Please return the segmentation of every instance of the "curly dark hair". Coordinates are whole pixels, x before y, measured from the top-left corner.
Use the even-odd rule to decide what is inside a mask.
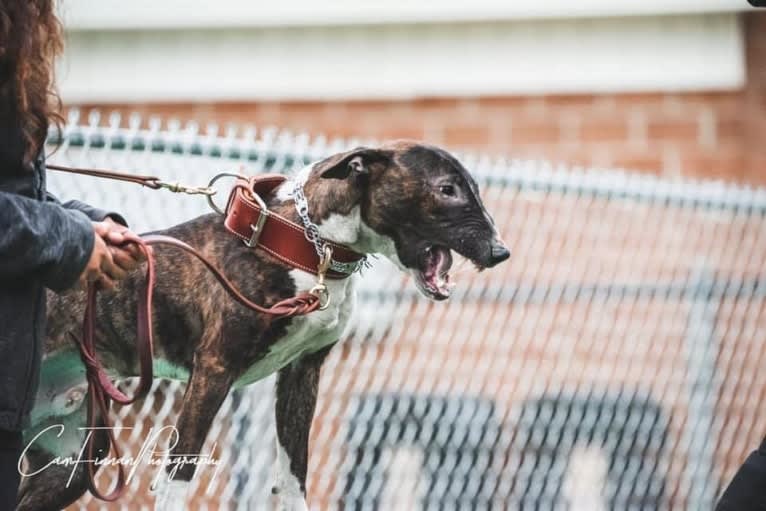
[[[63,29],[56,15],[54,0],[0,0],[0,100],[13,105],[19,122],[24,143],[24,164],[32,162],[42,148],[51,122],[60,125],[63,121],[61,114],[61,102],[54,85],[54,60],[63,50]]]

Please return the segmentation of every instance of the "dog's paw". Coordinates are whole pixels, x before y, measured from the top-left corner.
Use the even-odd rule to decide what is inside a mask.
[[[165,480],[161,480],[158,484],[156,489],[155,511],[186,511],[186,494],[189,483],[185,481],[178,481],[174,480],[170,481]]]
[[[276,510],[281,511],[309,511],[305,500],[303,497],[293,497],[279,496],[277,502]]]

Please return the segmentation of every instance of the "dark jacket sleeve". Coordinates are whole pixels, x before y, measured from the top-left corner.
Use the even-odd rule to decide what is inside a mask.
[[[80,201],[74,200],[69,201],[62,204],[57,198],[48,192],[46,194],[46,200],[53,203],[61,204],[65,209],[77,210],[82,212],[93,221],[102,221],[107,218],[110,218],[116,222],[121,224],[127,227],[128,225],[124,218],[118,213],[96,208]]]
[[[45,286],[55,291],[61,291],[72,287],[86,266],[93,248],[94,240],[93,228],[88,217],[80,211],[64,209],[60,205],[49,202],[42,202],[15,194],[0,191],[0,280],[18,278],[26,273],[36,272]]]
[[[715,509],[717,511],[760,511],[766,508],[766,440],[765,438],[760,447],[751,453],[736,473],[721,497]]]

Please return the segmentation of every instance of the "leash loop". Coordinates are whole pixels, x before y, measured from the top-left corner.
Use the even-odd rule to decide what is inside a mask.
[[[128,396],[118,389],[111,380],[97,357],[95,345],[95,334],[96,300],[97,288],[95,283],[90,283],[88,287],[82,337],[77,344],[81,358],[86,368],[86,378],[88,386],[87,420],[89,435],[87,439],[87,486],[94,497],[107,502],[114,502],[123,495],[126,485],[126,478],[123,465],[118,463],[118,476],[114,488],[107,494],[102,493],[95,484],[96,460],[94,435],[105,434],[106,443],[104,457],[113,450],[117,460],[122,456],[109,421],[109,409],[112,400],[126,406],[147,395],[153,383],[153,349],[152,306],[153,288],[155,280],[155,265],[147,243],[138,236],[129,236],[125,242],[137,244],[145,254],[147,261],[145,293],[139,293],[137,317],[137,350],[140,372],[138,388],[132,396]],[[103,424],[103,428],[99,428],[99,419]]]

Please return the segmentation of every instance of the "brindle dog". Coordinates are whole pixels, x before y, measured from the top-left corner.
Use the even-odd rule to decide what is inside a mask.
[[[218,408],[233,386],[245,385],[278,371],[275,408],[279,467],[275,489],[283,509],[304,510],[309,430],[314,412],[321,365],[330,349],[339,339],[354,308],[354,278],[329,281],[332,306],[304,317],[276,319],[247,309],[233,301],[198,262],[176,248],[155,246],[157,282],[154,294],[155,376],[188,380],[177,424],[178,442],[171,452],[199,453]],[[448,299],[451,250],[469,259],[480,269],[491,267],[509,257],[482,202],[475,181],[458,160],[443,150],[418,143],[398,142],[374,149],[362,148],[333,156],[305,168],[296,178],[304,179],[310,214],[324,239],[344,244],[361,253],[379,253],[413,275],[421,292],[434,300]],[[76,458],[83,444],[85,382],[84,369],[69,333],[79,334],[85,301],[83,292],[49,296],[48,326],[41,382],[30,428],[27,432],[26,473],[48,466],[22,482],[19,510],[60,509],[79,498],[86,489],[85,469],[80,465],[67,485],[72,467],[48,464],[56,455]],[[252,301],[268,305],[312,287],[314,276],[287,267],[263,251],[251,249],[225,230],[221,217],[211,213],[163,231],[194,246],[218,265]],[[98,299],[97,348],[101,360],[116,379],[137,375],[138,363],[134,347],[137,291],[144,285],[144,273],[139,269],[122,282],[115,293],[101,292]],[[185,489],[194,474],[194,465],[183,465],[159,491],[157,509],[185,509]],[[294,183],[288,180],[267,202],[272,210],[300,224],[291,195]]]

